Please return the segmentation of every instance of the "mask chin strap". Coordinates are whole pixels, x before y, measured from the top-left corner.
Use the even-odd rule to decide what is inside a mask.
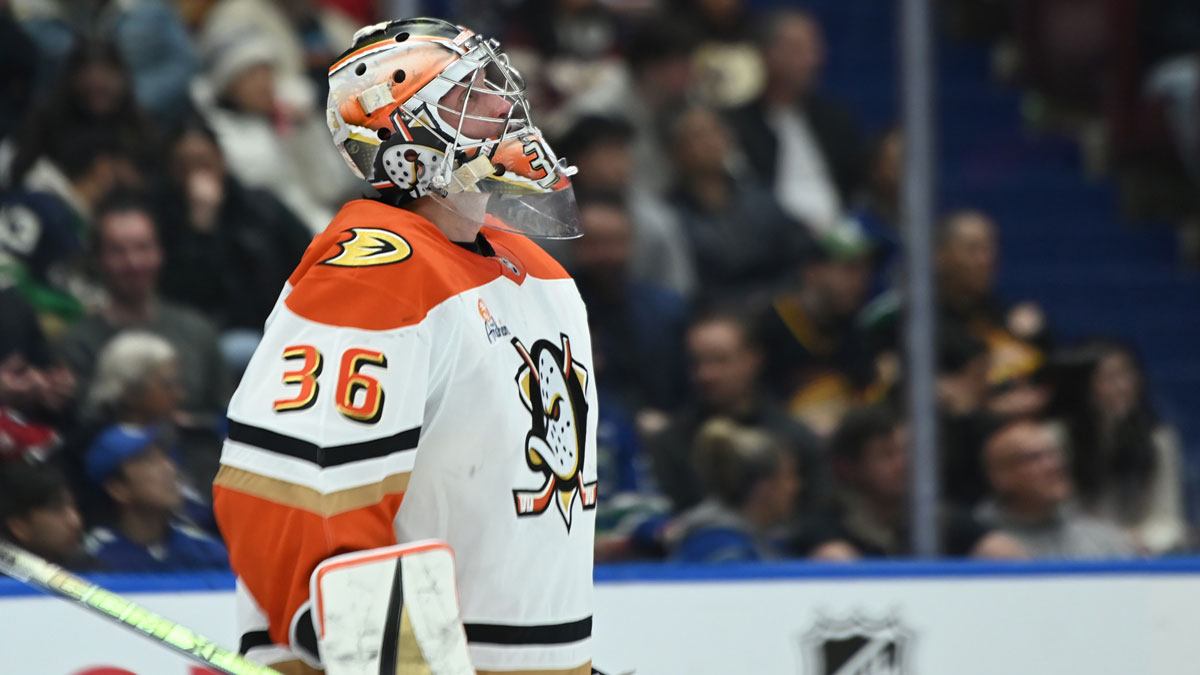
[[[445,170],[433,179],[435,186],[445,189],[450,194],[467,191],[474,187],[479,181],[496,173],[496,168],[487,157],[480,155],[475,159],[463,164],[457,169],[453,171],[447,184],[437,185],[439,179],[445,180]],[[442,166],[450,166],[445,161]]]

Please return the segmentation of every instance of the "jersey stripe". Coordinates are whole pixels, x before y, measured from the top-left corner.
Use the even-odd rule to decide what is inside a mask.
[[[472,643],[482,643],[508,645],[563,644],[582,640],[591,636],[592,626],[592,616],[577,621],[558,624],[517,626],[512,625],[472,623],[465,624],[468,641]]]
[[[595,672],[592,668],[590,662],[580,666],[567,669],[537,670],[505,671],[477,670],[476,675],[591,675]]]
[[[324,495],[366,485],[377,483],[382,477],[411,471],[415,465],[416,452],[405,451],[378,458],[327,468],[245,444],[227,440],[224,445],[222,455],[222,464],[242,469],[261,476],[311,488]]]
[[[268,631],[263,630],[259,631],[251,631],[243,634],[240,641],[239,650],[240,654],[245,655],[248,651],[257,647],[268,646],[273,644]]]
[[[324,494],[310,487],[262,475],[229,465],[222,465],[213,484],[326,517],[373,505],[389,494],[402,495],[407,491],[410,475],[410,471],[386,476],[373,483]]]
[[[272,642],[288,646],[291,620],[308,600],[308,582],[312,572],[320,561],[343,552],[388,546],[397,543],[392,521],[404,497],[399,494],[382,496],[375,504],[327,517],[215,484],[213,507],[219,523],[239,522],[238,528],[221,527],[229,547],[231,566],[258,605],[267,611]],[[286,554],[289,565],[281,575],[274,557]]]
[[[270,664],[270,667],[282,675],[324,675],[324,671],[315,669],[298,660],[288,661]]]
[[[421,428],[417,427],[403,431],[388,437],[337,446],[322,446],[274,431],[230,420],[228,435],[230,440],[299,459],[326,468],[381,457],[416,448],[419,440]]]

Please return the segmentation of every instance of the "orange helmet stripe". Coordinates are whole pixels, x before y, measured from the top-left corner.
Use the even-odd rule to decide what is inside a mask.
[[[357,57],[369,52],[396,43],[390,39],[385,39],[365,46],[352,52],[333,64],[328,71],[330,75]]]

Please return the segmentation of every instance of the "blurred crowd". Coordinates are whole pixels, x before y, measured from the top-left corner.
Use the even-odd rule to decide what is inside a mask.
[[[794,5],[725,0],[507,0],[399,4],[440,12],[499,38],[526,81],[535,119],[578,173],[575,180],[583,238],[544,244],[573,273],[590,313],[600,402],[597,560],[737,561],[800,558],[831,560],[906,556],[909,551],[909,452],[904,385],[904,259],[898,207],[904,140],[898,129],[862,129],[850,110],[821,90],[826,45],[818,17]],[[224,408],[282,285],[310,240],[345,200],[371,194],[342,164],[324,126],[325,71],[359,27],[387,9],[367,0],[0,0],[0,494],[0,531],[30,550],[76,569],[147,571],[227,566],[208,502],[224,433]],[[1003,559],[1155,556],[1189,549],[1180,440],[1154,409],[1138,353],[1110,336],[1060,345],[1041,307],[997,294],[998,227],[985,212],[963,207],[940,216],[935,228],[937,395],[943,493],[939,513],[943,551],[951,556]]]

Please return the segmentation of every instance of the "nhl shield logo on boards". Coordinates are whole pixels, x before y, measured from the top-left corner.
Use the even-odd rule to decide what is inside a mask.
[[[531,429],[526,438],[525,457],[528,469],[543,476],[543,485],[533,489],[513,489],[517,516],[534,516],[544,513],[553,503],[570,532],[574,502],[579,501],[584,510],[596,509],[596,482],[585,483],[582,475],[585,457],[588,407],[585,395],[589,371],[572,357],[569,336],[560,335],[560,346],[546,340],[538,340],[528,350],[515,336],[511,342],[524,362],[518,370],[516,381],[522,402],[531,415]]]
[[[894,616],[879,621],[856,616],[840,621],[824,616],[819,616],[815,625],[800,638],[803,661],[803,675],[913,675],[909,663],[913,635]]]

